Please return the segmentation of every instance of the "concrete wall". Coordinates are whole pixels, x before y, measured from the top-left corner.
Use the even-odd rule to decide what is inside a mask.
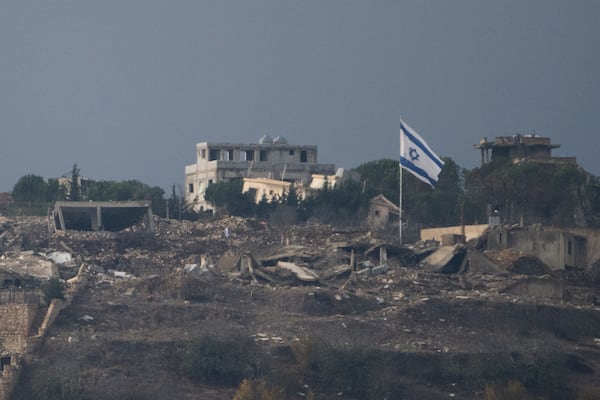
[[[488,249],[502,249],[513,248],[537,257],[553,269],[562,270],[565,266],[579,268],[587,268],[600,259],[600,230],[580,228],[543,228],[539,230],[520,230],[494,229],[489,231],[487,245]]]
[[[547,230],[532,231],[528,230],[517,230],[495,229],[488,232],[487,248],[499,250],[510,248],[523,251],[524,253],[538,257],[542,261],[553,269],[564,269],[564,239],[559,231]]]
[[[586,239],[586,249],[585,266],[588,267],[600,260],[600,229],[584,228],[570,228],[565,230],[570,233]]]
[[[422,229],[420,235],[421,240],[435,240],[441,242],[442,240],[442,235],[451,234],[460,235],[462,230],[461,226],[451,226],[453,227],[430,228]],[[468,225],[464,226],[465,232],[466,241],[477,238],[488,228],[488,224],[483,224],[479,225]]]

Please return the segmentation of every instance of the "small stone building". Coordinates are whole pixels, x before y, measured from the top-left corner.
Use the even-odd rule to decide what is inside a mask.
[[[391,225],[399,223],[400,217],[400,208],[382,194],[379,195],[371,199],[369,203],[368,225],[374,229],[382,229]]]

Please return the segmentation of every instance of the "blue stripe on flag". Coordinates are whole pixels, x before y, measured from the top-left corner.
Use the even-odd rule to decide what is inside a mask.
[[[424,170],[420,168],[415,166],[412,162],[407,159],[401,156],[400,160],[400,164],[407,169],[423,178],[423,180],[425,180],[433,187],[435,187],[438,181],[434,179],[429,176]]]
[[[419,139],[409,132],[409,130],[405,128],[403,123],[401,121],[400,128],[405,135],[431,159],[434,163],[438,165],[440,169],[443,168],[443,163],[439,160],[437,156],[430,151]],[[411,169],[420,169],[415,167],[410,163],[412,165]]]

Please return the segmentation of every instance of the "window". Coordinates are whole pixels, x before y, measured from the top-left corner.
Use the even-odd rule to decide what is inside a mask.
[[[209,152],[209,161],[211,161],[218,160],[219,158],[220,150],[218,149],[210,149]]]
[[[0,371],[3,371],[5,366],[10,366],[11,364],[11,358],[9,355],[8,357],[4,357],[0,358]]]
[[[213,180],[211,179],[208,180],[208,185],[211,185],[213,182]]]
[[[246,150],[245,153],[245,160],[248,161],[253,161],[254,159],[254,150]]]
[[[567,244],[567,254],[570,256],[572,253],[572,242],[569,240]]]
[[[268,152],[265,150],[260,150],[260,161],[268,161]]]
[[[307,151],[301,151],[300,156],[300,162],[305,163],[306,163],[308,158]]]
[[[228,160],[230,161],[234,160],[234,151],[230,149],[231,150],[225,150],[224,153],[224,160]]]
[[[193,183],[189,183],[188,185],[188,189],[189,193],[194,193],[194,185]]]
[[[202,159],[206,159],[206,149],[201,149],[201,157]]]
[[[295,155],[295,151],[293,150],[289,150],[289,154],[290,156],[294,156]]]

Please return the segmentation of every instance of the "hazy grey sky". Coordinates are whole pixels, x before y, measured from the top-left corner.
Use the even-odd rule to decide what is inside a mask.
[[[479,153],[472,147],[481,138],[535,132],[563,145],[554,154],[577,157],[581,167],[600,176],[600,0],[394,0],[390,1],[314,0],[165,1],[145,0],[50,1],[0,0],[0,191],[10,191],[19,177],[30,173],[53,178],[68,172],[78,162],[82,175],[99,180],[137,179],[166,189],[183,184],[184,166],[195,161],[195,143],[203,141],[254,143],[264,134],[285,136],[289,143],[319,145],[319,161],[350,168],[371,160],[399,157],[399,117],[418,131],[439,155],[452,157],[461,167],[473,168],[479,164]]]

